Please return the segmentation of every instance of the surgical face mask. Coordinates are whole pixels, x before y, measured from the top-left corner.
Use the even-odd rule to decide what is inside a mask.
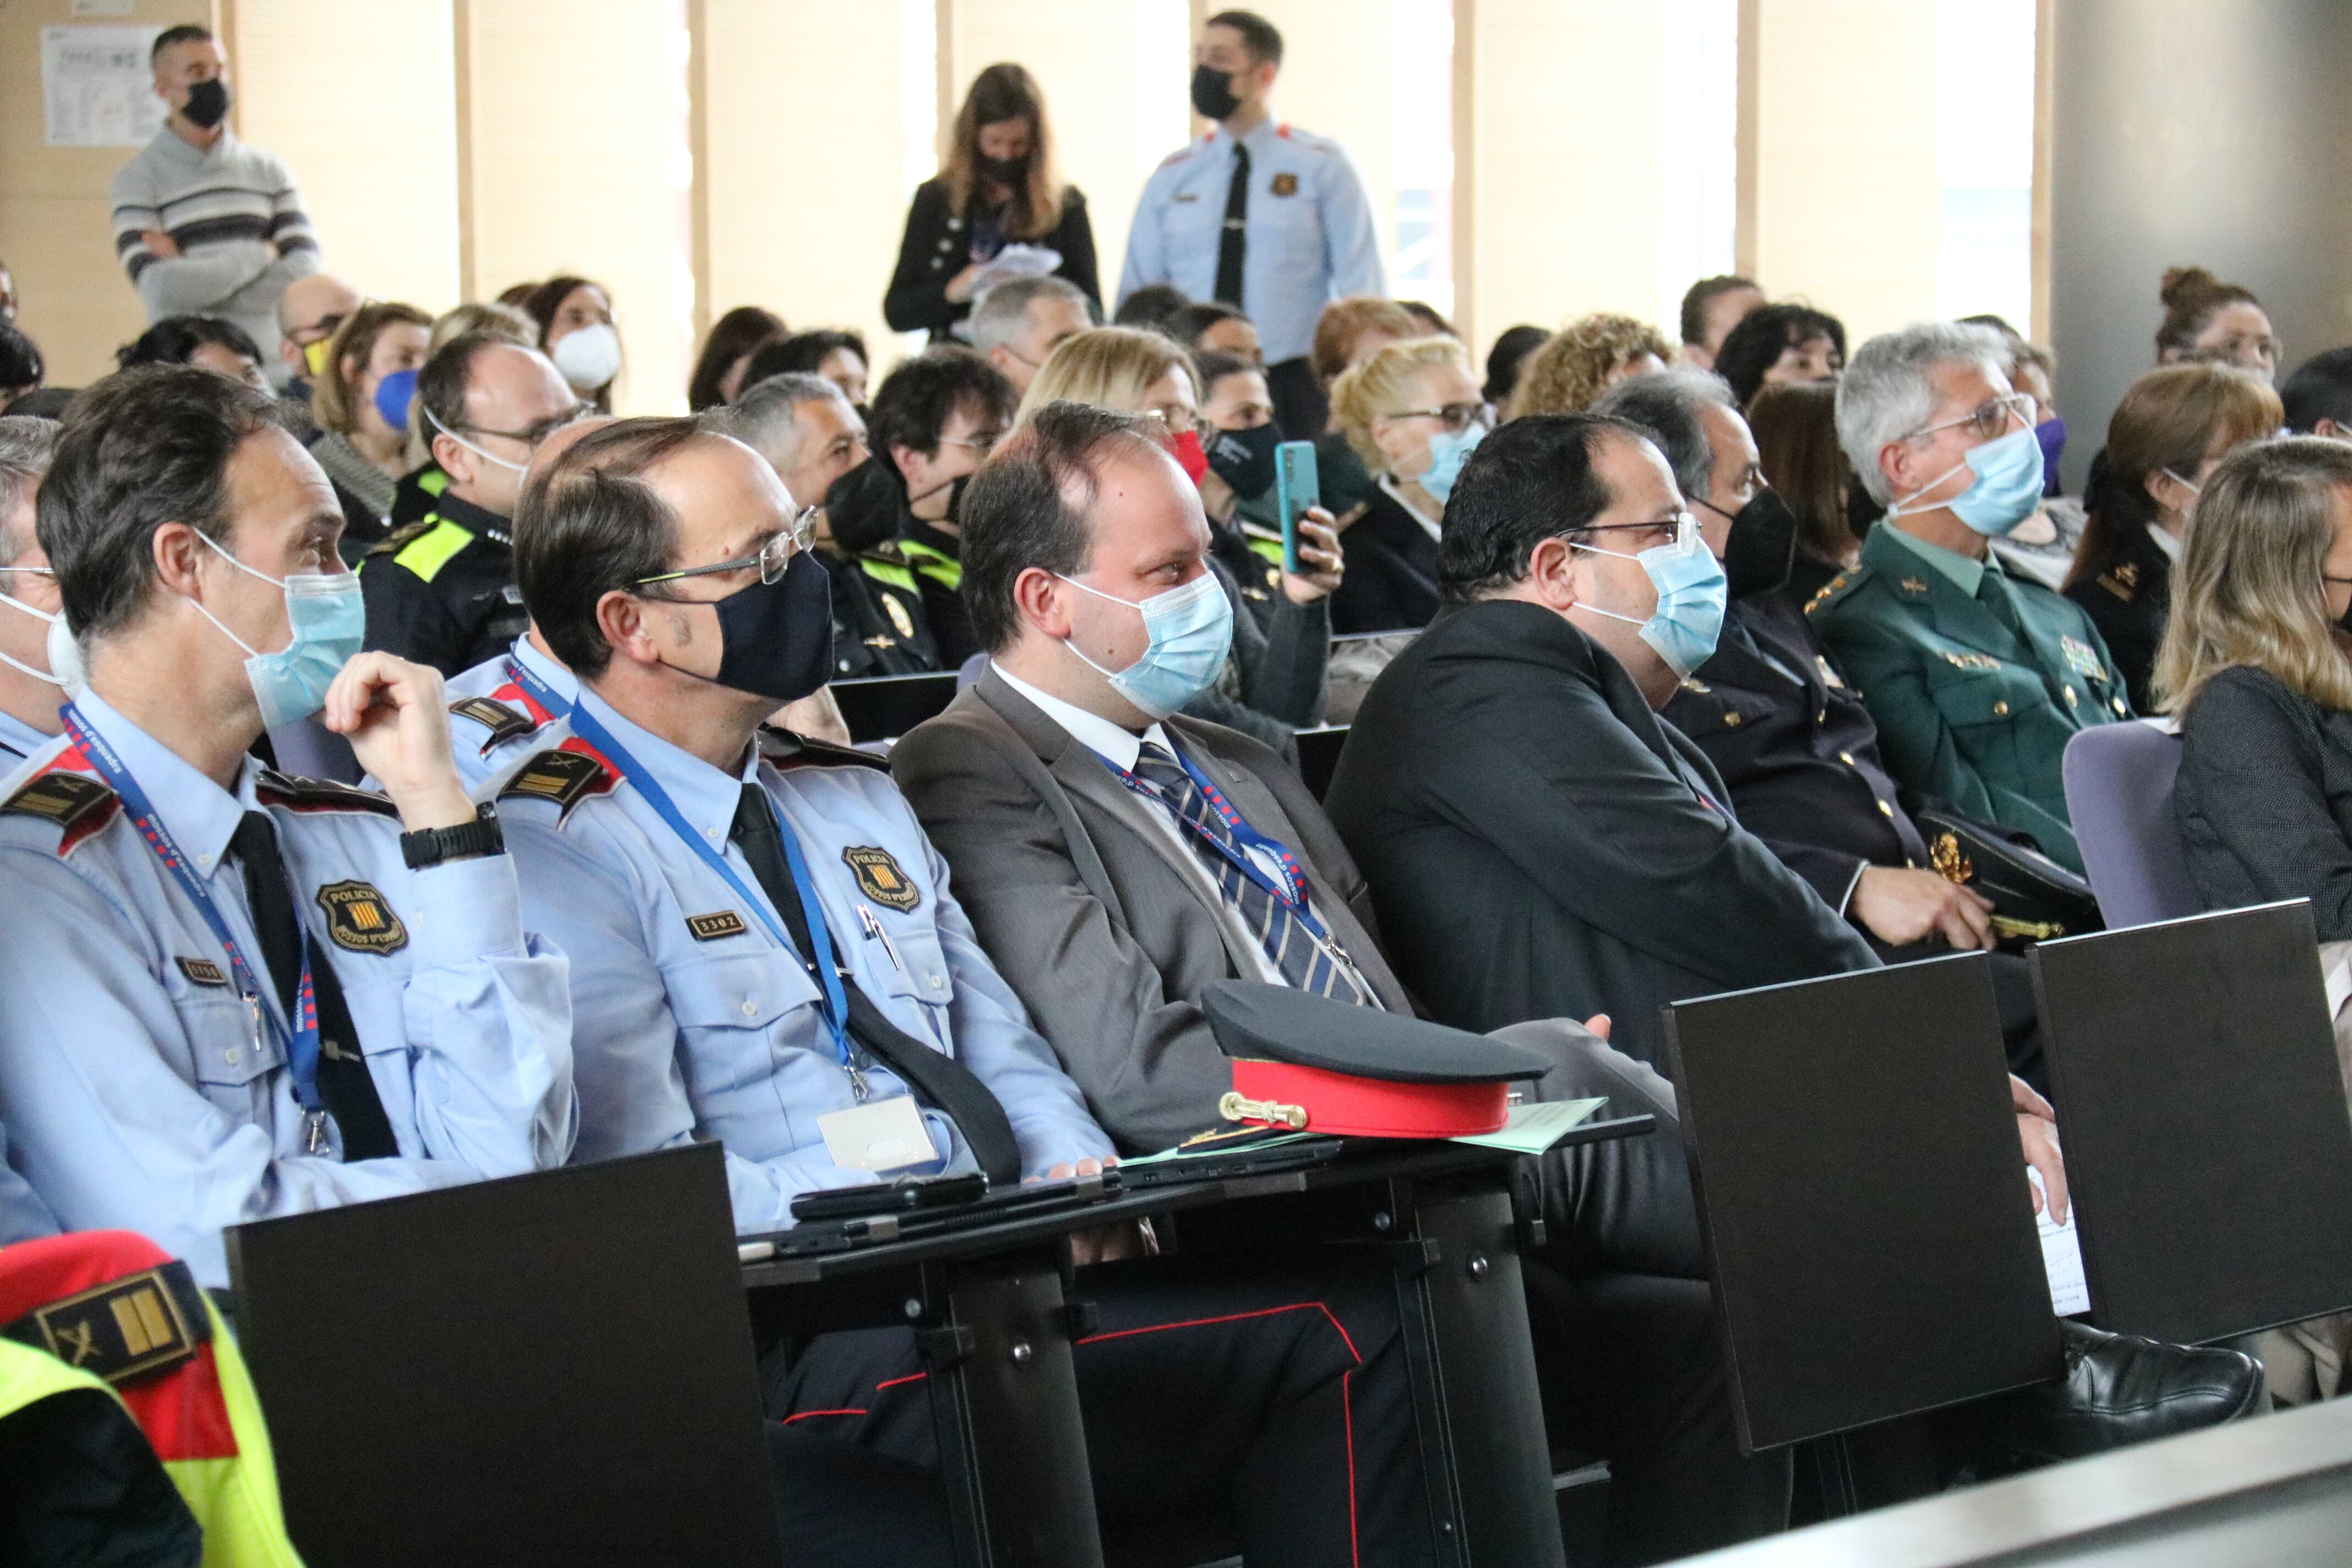
[[[68,697],[78,695],[84,684],[84,671],[79,646],[61,613],[51,620],[47,635],[47,654],[50,672]]]
[[[196,601],[189,601],[202,615],[248,655],[245,664],[265,729],[275,730],[313,716],[322,708],[329,686],[346,663],[362,650],[366,616],[358,576],[345,569],[329,574],[300,574],[278,580],[245,564],[215,540],[198,535],[236,569],[282,588],[292,637],[284,650],[260,654]]]
[[[1270,423],[1248,428],[1219,431],[1206,450],[1207,466],[1240,498],[1250,499],[1265,493],[1275,482],[1276,449],[1283,437],[1278,426]]]
[[[208,130],[220,124],[227,114],[231,102],[231,95],[226,82],[216,78],[195,83],[191,87],[187,101],[181,112],[194,125]]]
[[[1723,568],[1706,548],[1695,525],[1688,525],[1675,542],[1654,547],[1633,555],[1570,542],[1571,549],[1639,561],[1657,592],[1657,607],[1645,621],[1585,603],[1582,607],[1600,615],[1640,626],[1640,637],[1680,679],[1686,679],[1711,657],[1719,637],[1726,605],[1726,577]]]
[[[483,460],[521,475],[528,470],[528,462],[517,462],[492,454],[478,445],[458,435],[436,418],[429,408],[419,405],[425,420],[436,429]],[[394,378],[386,377],[387,384]],[[414,373],[397,373],[409,375]]]
[[[415,370],[402,370],[386,374],[380,379],[373,399],[376,410],[385,425],[394,431],[404,431],[407,427],[410,408],[414,398],[418,374]]]
[[[2035,439],[2042,453],[2045,497],[2060,494],[2060,465],[2067,433],[2063,416],[2057,416],[2034,426]]]
[[[2192,500],[2201,498],[2201,486],[2168,468],[2164,468],[2158,471],[2189,491]]]
[[[1987,538],[2005,537],[2032,514],[2042,496],[2044,483],[2043,458],[2032,426],[2022,426],[1968,450],[1962,462],[1888,508],[1886,516],[1892,518],[1948,508],[1970,530]],[[1969,488],[1954,499],[1920,505],[1911,504],[1964,468],[1974,476]]]
[[[1170,445],[1170,452],[1191,482],[1197,486],[1202,476],[1209,471],[1210,462],[1196,431],[1188,429],[1177,435]]]
[[[1137,708],[1155,720],[1165,719],[1210,686],[1223,669],[1232,644],[1233,608],[1214,574],[1205,570],[1192,581],[1138,602],[1121,599],[1065,576],[1061,580],[1087,593],[1141,613],[1149,637],[1147,648],[1129,668],[1117,671],[1104,670],[1066,638],[1064,645]]]
[[[1221,71],[1206,63],[1196,67],[1190,88],[1192,106],[1205,119],[1221,121],[1232,115],[1241,105],[1241,100],[1232,89],[1232,73]]]
[[[833,630],[830,575],[814,557],[804,552],[794,553],[774,583],[756,582],[712,604],[717,615],[721,641],[721,658],[714,683],[782,703],[798,700],[824,685],[831,673]]]
[[[0,595],[0,603],[47,625],[52,650],[63,621],[62,616],[44,612],[10,595]],[[49,669],[37,669],[0,651],[0,662],[35,679],[63,689],[67,682],[56,672],[59,668],[52,652]],[[0,573],[0,581],[16,572],[54,576],[50,568],[12,568],[9,573]]]
[[[600,323],[574,331],[559,340],[549,353],[551,360],[574,392],[591,395],[612,382],[621,365],[621,344],[614,328]]]
[[[1723,563],[1728,597],[1736,599],[1784,587],[1791,574],[1798,531],[1797,520],[1785,500],[1775,489],[1760,489],[1735,515],[1703,500],[1699,502],[1730,521]]]
[[[1442,430],[1433,437],[1430,443],[1431,466],[1418,479],[1423,489],[1442,505],[1445,503],[1467,458],[1482,442],[1487,433],[1484,426],[1474,424],[1459,434]]]
[[[303,360],[308,374],[315,378],[323,373],[328,354],[331,337],[317,340],[311,342],[300,345]]]

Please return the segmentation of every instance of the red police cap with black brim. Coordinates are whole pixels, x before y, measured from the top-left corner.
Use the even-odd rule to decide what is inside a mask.
[[[1205,987],[1202,1004],[1218,1045],[1234,1061],[1234,1091],[1220,1101],[1220,1114],[1234,1121],[1339,1136],[1438,1139],[1497,1131],[1507,1119],[1507,1084],[1541,1078],[1554,1065],[1549,1058],[1520,1046],[1412,1017],[1271,984],[1224,979]]]

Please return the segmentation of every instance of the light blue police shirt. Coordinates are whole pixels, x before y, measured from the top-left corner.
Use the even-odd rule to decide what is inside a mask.
[[[526,635],[517,637],[510,649],[451,678],[445,685],[455,761],[465,786],[471,791],[545,746],[539,733],[550,716],[541,711],[517,679],[517,668],[522,667],[567,701],[575,698],[579,683],[570,668],[533,647]]]

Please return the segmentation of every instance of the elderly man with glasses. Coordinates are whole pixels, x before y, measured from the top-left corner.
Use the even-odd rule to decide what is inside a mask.
[[[2051,858],[2079,872],[2082,861],[2065,806],[2060,758],[2076,731],[2131,716],[2126,684],[2085,612],[2044,586],[2005,573],[1989,546],[2033,513],[2043,482],[2031,399],[2013,392],[2005,375],[2006,347],[1984,327],[1930,322],[1873,339],[1853,356],[1836,394],[1840,442],[1865,488],[1888,511],[1865,541],[1857,567],[1835,579],[1807,608],[1813,626],[1872,710],[1886,763],[1909,792],[2029,837]]]

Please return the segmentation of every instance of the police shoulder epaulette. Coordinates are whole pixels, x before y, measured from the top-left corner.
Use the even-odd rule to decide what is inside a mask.
[[[94,775],[78,748],[68,747],[0,805],[0,815],[29,816],[55,824],[62,830],[57,852],[61,857],[107,826],[119,811],[120,799],[112,789]]]
[[[364,812],[396,817],[399,810],[385,795],[326,780],[288,775],[265,768],[257,780],[257,797],[264,805],[280,805],[297,812]]]
[[[774,725],[763,725],[758,733],[761,758],[782,772],[803,767],[854,766],[888,773],[888,762],[884,758],[868,752],[813,740]]]
[[[583,799],[612,792],[622,779],[618,769],[587,742],[573,736],[554,748],[540,752],[516,769],[499,790],[497,799],[545,800],[556,805],[561,824]]]
[[[435,513],[428,513],[425,517],[404,525],[394,531],[385,539],[369,547],[365,553],[369,556],[394,554],[416,539],[440,525],[440,519]]]
[[[1824,606],[1844,597],[1869,580],[1869,569],[1858,566],[1840,574],[1816,593],[1804,607],[1808,616],[1815,614]]]
[[[467,720],[483,727],[488,733],[479,751],[485,754],[509,740],[530,733],[541,727],[540,722],[520,709],[490,697],[473,697],[449,704],[448,710],[453,717]]]

